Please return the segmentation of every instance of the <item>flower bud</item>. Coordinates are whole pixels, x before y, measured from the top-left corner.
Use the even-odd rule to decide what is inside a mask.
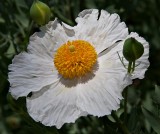
[[[51,12],[49,7],[44,3],[39,1],[40,0],[35,0],[32,5],[30,9],[30,15],[35,22],[40,25],[44,25],[44,24],[48,23],[49,19],[50,21]]]
[[[132,38],[128,38],[124,43],[123,50],[123,55],[127,61],[132,62],[136,60],[142,56],[144,52],[144,48],[143,45],[134,38],[130,37]]]

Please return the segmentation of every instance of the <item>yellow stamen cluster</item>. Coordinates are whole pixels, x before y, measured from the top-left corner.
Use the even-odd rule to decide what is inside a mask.
[[[89,42],[82,40],[75,40],[71,42],[69,41],[61,46],[62,47],[58,48],[57,52],[54,57],[54,64],[57,69],[59,73],[60,74],[65,78],[74,79],[72,78],[84,76],[86,73],[91,72],[92,69],[94,64],[96,63],[97,58],[97,54],[94,48]]]

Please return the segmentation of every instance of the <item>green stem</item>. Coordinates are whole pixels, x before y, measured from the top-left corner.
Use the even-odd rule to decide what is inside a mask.
[[[133,61],[132,73],[133,71],[134,73],[135,67],[135,61]]]
[[[11,41],[13,45],[14,49],[17,55],[19,52],[18,51],[18,47],[17,46],[14,42],[14,38],[12,34],[11,35]]]
[[[68,8],[67,9],[70,20],[72,18],[71,15],[72,17],[71,12],[71,4],[70,0],[66,0],[66,2],[68,6],[67,5]]]
[[[34,22],[32,19],[31,21],[28,28],[28,35],[29,35],[32,29]]]
[[[116,121],[117,122],[119,127],[123,133],[124,134],[131,134],[127,128],[124,124],[118,117],[114,112],[114,110],[111,115],[112,115],[112,116]]]
[[[124,122],[126,122],[127,116],[127,109],[128,95],[128,88],[127,86],[124,92]]]
[[[129,61],[128,68],[128,73],[131,73],[132,69],[132,61]]]

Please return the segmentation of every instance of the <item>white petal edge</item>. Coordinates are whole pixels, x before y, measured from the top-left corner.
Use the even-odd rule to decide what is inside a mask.
[[[45,55],[49,55],[52,59],[54,54],[58,48],[69,40],[72,40],[73,37],[72,36],[74,36],[74,32],[71,37],[69,30],[67,32],[67,30],[64,26],[59,23],[57,19],[53,20],[55,21],[51,21],[46,25],[40,28],[41,30],[41,31],[34,34],[30,39],[30,43],[28,47],[28,52],[31,53],[36,54],[41,57],[44,57]]]
[[[46,26],[42,27],[41,26],[41,31],[36,33],[30,37],[30,41],[27,49],[28,53],[24,52],[14,57],[12,63],[9,67],[10,72],[9,73],[9,81],[11,86],[9,91],[10,91],[14,98],[18,99],[19,97],[26,96],[31,92],[34,92],[39,90],[45,86],[46,86],[55,82],[59,79],[58,76],[57,71],[53,72],[53,70],[55,70],[53,66],[54,66],[53,60],[54,54],[59,46],[66,42],[69,38],[67,36],[66,31],[63,26],[58,23],[57,18],[53,21],[49,22]],[[62,34],[64,36],[59,36]]]
[[[17,55],[15,56],[13,60],[11,65],[9,65],[9,71],[10,71],[8,75],[10,84],[10,87],[9,92],[11,92],[12,96],[17,99],[18,98],[23,96],[27,96],[30,92],[34,92],[37,91],[46,86],[56,82],[59,80],[58,76],[57,71],[52,71],[56,69],[54,69],[53,61],[51,60],[52,61],[45,59],[39,58],[39,57],[33,54],[29,54],[29,53],[24,52]]]
[[[75,35],[77,39],[80,39],[85,40],[91,43],[95,48],[98,54],[115,43],[116,42],[120,40],[122,40],[126,38],[128,34],[128,28],[126,28],[126,26],[124,22],[120,22],[120,19],[118,14],[111,14],[104,10],[101,10],[101,13],[99,19],[98,18],[99,11],[96,9],[90,9],[88,10],[84,10],[80,13],[78,18],[76,18],[77,26],[75,26]]]
[[[78,107],[82,109],[84,111],[88,112],[88,114],[100,117],[105,115],[109,115],[110,114],[112,110],[116,110],[119,108],[120,100],[123,98],[121,94],[124,88],[132,83],[131,79],[126,74],[124,71],[114,69],[107,67],[109,68],[104,68],[104,64],[103,60],[101,63],[99,60],[100,66],[99,64],[99,68],[94,78],[86,83],[87,84],[78,84],[77,87],[78,88],[77,93],[78,97],[77,102]]]
[[[76,119],[80,117],[81,116],[86,116],[87,114],[87,113],[78,108],[76,104],[77,97],[76,92],[76,87],[71,88],[67,88],[63,85],[60,83],[56,85],[52,85],[47,91],[43,92],[43,90],[38,92],[39,93],[34,93],[32,97],[31,98],[27,98],[27,106],[28,112],[32,118],[36,121],[40,122],[45,125],[48,126],[56,126],[58,129],[61,128],[64,123],[74,123]]]

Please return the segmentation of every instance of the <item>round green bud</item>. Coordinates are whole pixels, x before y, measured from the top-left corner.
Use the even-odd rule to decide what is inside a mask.
[[[39,1],[40,0],[35,0],[32,5],[30,9],[30,15],[35,22],[40,25],[43,25],[49,22],[51,14],[50,8],[44,3]]]
[[[144,53],[144,49],[143,45],[134,38],[130,37],[132,38],[128,38],[124,43],[123,50],[123,56],[124,56],[126,60],[131,62],[136,60],[140,58],[143,54]]]

